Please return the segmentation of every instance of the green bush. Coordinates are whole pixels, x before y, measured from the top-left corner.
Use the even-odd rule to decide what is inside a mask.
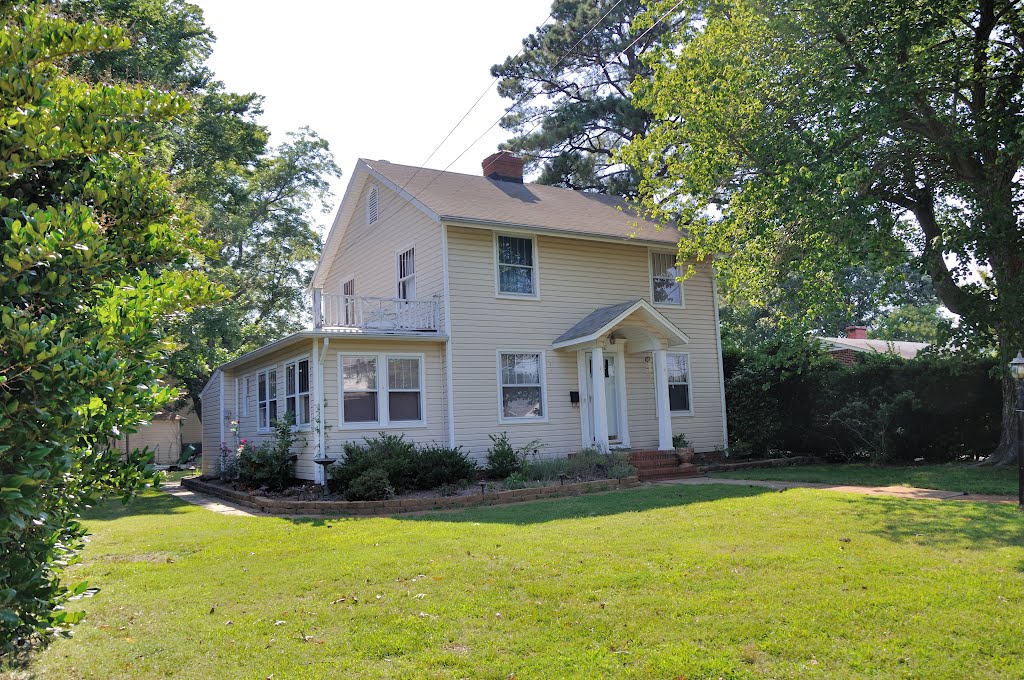
[[[350,483],[345,492],[346,499],[350,501],[374,501],[387,500],[396,493],[389,482],[388,476],[384,469],[379,467],[374,467],[364,472]]]
[[[511,474],[504,480],[503,485],[504,489],[509,490],[521,489],[527,487],[527,479],[523,473],[519,472],[515,472]]]
[[[464,484],[474,479],[477,473],[476,463],[459,448],[450,448],[438,445],[417,446],[400,435],[381,433],[377,437],[364,439],[362,443],[349,442],[344,445],[345,459],[328,466],[329,484],[331,489],[336,492],[344,493],[356,479],[372,469],[378,468],[384,472],[394,493],[434,489],[446,484],[454,485]]]
[[[596,449],[585,449],[570,457],[527,462],[523,468],[522,477],[527,480],[545,482],[549,482],[559,478],[563,474],[574,480],[585,479],[616,478],[636,475],[636,470],[628,461],[627,454],[619,452],[604,453]]]
[[[272,439],[257,446],[250,443],[244,444],[237,458],[238,482],[249,488],[265,488],[275,491],[283,490],[293,482],[292,467],[298,456],[291,451],[297,437],[293,429],[294,417],[289,413],[286,418],[274,421]]]
[[[492,444],[487,453],[487,473],[493,478],[505,478],[516,472],[522,472],[528,460],[529,455],[534,452],[542,443],[538,440],[533,440],[517,448],[512,445],[506,432],[503,432],[499,435],[489,435]]]
[[[452,448],[439,445],[427,445],[416,449],[415,462],[417,466],[414,489],[425,490],[437,488],[445,484],[465,484],[474,480],[478,472],[477,464],[460,447]]]
[[[674,434],[672,437],[672,442],[673,448],[685,448],[690,447],[690,443],[684,434]]]
[[[937,463],[991,451],[998,442],[1001,412],[1001,391],[994,359],[925,353],[910,361],[887,355],[864,353],[854,365],[843,365],[810,343],[799,349],[768,346],[724,356],[731,453],[760,455],[805,454],[840,460],[862,459],[883,462],[911,462],[918,458]]]

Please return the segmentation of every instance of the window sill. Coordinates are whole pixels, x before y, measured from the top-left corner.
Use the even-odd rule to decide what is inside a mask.
[[[523,294],[503,293],[499,292],[495,294],[495,299],[522,300],[538,301],[541,299],[539,294]]]
[[[358,431],[381,430],[394,430],[421,429],[429,427],[427,421],[400,421],[398,422],[391,422],[386,424],[378,422],[374,423],[342,423],[338,426],[340,431]]]
[[[687,411],[671,411],[670,414],[671,417],[684,416],[686,417],[693,416],[694,412],[691,410]]]
[[[685,309],[686,307],[685,302],[677,303],[660,302],[652,303],[654,307],[658,308],[675,309]]]
[[[498,420],[499,424],[507,425],[527,424],[548,423],[550,418],[546,417],[507,418],[501,417]]]

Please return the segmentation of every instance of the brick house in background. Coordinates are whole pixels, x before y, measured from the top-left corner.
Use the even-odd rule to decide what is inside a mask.
[[[907,359],[914,359],[919,352],[928,347],[928,343],[905,341],[897,341],[868,339],[866,326],[852,326],[846,328],[846,337],[841,338],[833,337],[822,337],[818,338],[825,344],[827,352],[837,360],[848,365],[855,363],[859,354],[866,353],[892,354]]]

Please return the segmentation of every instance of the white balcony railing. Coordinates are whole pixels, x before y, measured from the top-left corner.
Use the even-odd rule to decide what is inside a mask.
[[[437,331],[439,327],[438,299],[417,300],[325,294],[318,290],[313,291],[313,319],[315,328],[343,327],[378,330],[397,331]]]

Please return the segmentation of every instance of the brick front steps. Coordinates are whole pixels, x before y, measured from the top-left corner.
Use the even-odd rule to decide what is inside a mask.
[[[554,486],[522,489],[463,496],[388,500],[382,501],[300,501],[259,496],[213,484],[196,477],[181,479],[182,486],[192,491],[228,500],[239,505],[271,514],[292,515],[385,515],[490,505],[497,505],[579,495],[586,493],[632,488],[641,484],[636,476],[617,479],[599,480]]]

